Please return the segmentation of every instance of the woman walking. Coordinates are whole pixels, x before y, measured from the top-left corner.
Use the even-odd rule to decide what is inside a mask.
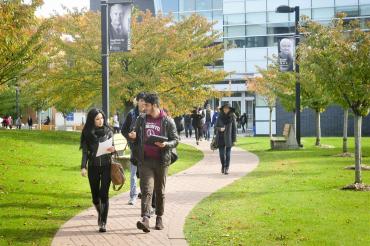
[[[191,116],[192,120],[192,124],[195,132],[196,142],[197,145],[199,145],[199,141],[201,140],[203,127],[202,120],[204,117],[204,116],[201,111],[201,109],[196,107],[193,111]]]
[[[220,160],[222,165],[221,172],[226,175],[229,174],[230,161],[231,149],[234,145],[236,141],[236,118],[234,109],[227,102],[222,108],[219,116],[216,122],[215,128],[217,145],[219,149]]]
[[[113,137],[113,132],[107,124],[106,118],[102,110],[96,109],[92,109],[88,112],[86,123],[82,131],[80,147],[82,150],[81,174],[84,178],[87,174],[89,180],[93,203],[98,213],[98,223],[100,232],[106,232],[106,227],[109,204],[109,191],[111,180],[111,154],[106,154],[96,157],[99,144],[99,142],[103,142]],[[116,150],[113,146],[107,149],[107,152],[112,153]]]

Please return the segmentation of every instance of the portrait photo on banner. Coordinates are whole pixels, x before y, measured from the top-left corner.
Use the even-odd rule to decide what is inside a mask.
[[[279,57],[278,55],[279,61],[280,71],[283,72],[287,72],[294,71],[295,51],[295,41],[294,37],[279,37],[278,40],[278,49]]]
[[[112,4],[109,4],[109,48],[110,52],[122,52],[131,50],[131,46],[130,35],[131,29],[130,25],[131,21],[131,15],[132,7],[131,3],[116,3]]]

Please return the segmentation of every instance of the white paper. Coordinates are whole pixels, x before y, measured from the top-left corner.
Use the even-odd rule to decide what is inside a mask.
[[[113,138],[111,138],[103,142],[99,142],[98,150],[96,156],[97,157],[101,156],[102,155],[110,153],[110,152],[106,150],[111,147],[112,147],[113,143]]]

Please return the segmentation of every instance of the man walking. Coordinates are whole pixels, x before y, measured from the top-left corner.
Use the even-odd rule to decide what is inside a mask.
[[[206,109],[205,109],[203,114],[205,115],[205,127],[204,125],[205,131],[205,139],[208,141],[210,141],[210,135],[212,119],[214,114],[214,113],[213,109],[212,111],[209,104],[207,104]]]
[[[147,94],[145,97],[145,114],[140,115],[136,122],[135,130],[129,133],[129,138],[133,141],[135,146],[134,151],[134,156],[138,161],[140,176],[140,185],[142,193],[141,206],[141,214],[142,220],[137,222],[137,228],[146,232],[150,232],[149,226],[151,199],[153,192],[153,186],[156,197],[156,222],[155,229],[162,230],[163,226],[162,217],[164,213],[165,191],[165,187],[168,167],[171,163],[172,151],[178,144],[178,137],[174,121],[166,115],[164,111],[160,109],[159,99],[156,94]],[[155,142],[153,145],[148,142],[149,137],[155,135],[165,137],[168,139],[162,142]]]
[[[130,205],[135,205],[137,198],[138,194],[137,193],[137,186],[136,188],[137,179],[136,175],[137,171],[137,162],[133,156],[133,143],[131,143],[129,137],[129,133],[133,131],[135,127],[136,120],[140,113],[144,113],[145,107],[145,103],[144,99],[145,97],[145,93],[141,92],[136,97],[134,101],[134,104],[135,108],[131,110],[130,110],[122,126],[121,132],[124,137],[128,140],[131,151],[130,176],[130,199],[128,203]]]

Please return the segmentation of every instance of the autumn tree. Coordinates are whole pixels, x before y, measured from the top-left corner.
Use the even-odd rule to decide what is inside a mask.
[[[316,77],[323,83],[325,87],[335,98],[345,102],[354,114],[355,120],[355,187],[361,186],[362,181],[361,170],[362,155],[361,152],[361,140],[362,118],[368,115],[370,107],[370,33],[360,30],[359,22],[355,21],[346,26],[346,21],[342,17],[333,20],[330,26],[324,26],[313,21],[308,21],[305,30],[304,50],[306,55],[302,60],[304,64],[314,71]]]
[[[33,72],[33,71],[39,62],[40,55],[42,54],[45,43],[45,37],[47,34],[50,26],[48,21],[40,20],[35,17],[35,10],[42,5],[42,0],[35,0],[28,4],[24,4],[22,0],[2,1],[0,3],[0,83],[0,87],[10,86],[16,84],[26,75]]]

